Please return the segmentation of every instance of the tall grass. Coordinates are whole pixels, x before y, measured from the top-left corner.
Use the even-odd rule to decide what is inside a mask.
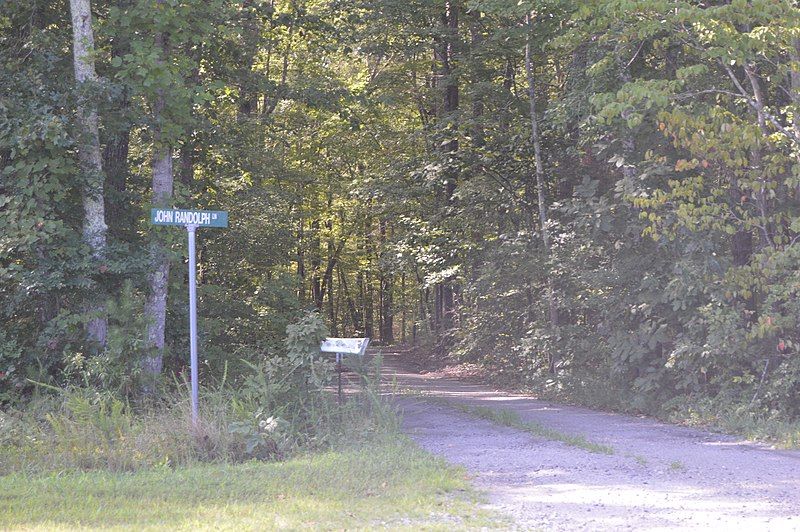
[[[272,389],[252,389],[241,383],[202,389],[198,423],[191,424],[189,393],[183,385],[163,394],[159,400],[137,405],[90,388],[70,388],[43,395],[22,409],[0,412],[0,473],[63,470],[92,470],[131,471],[157,466],[175,467],[206,462],[239,462],[253,459],[278,460],[301,453],[361,441],[377,434],[396,431],[398,424],[394,409],[381,399],[377,385],[380,376],[367,373],[362,374],[363,387],[340,405],[328,388],[310,386],[282,388],[279,395]],[[369,371],[380,371],[376,364]]]

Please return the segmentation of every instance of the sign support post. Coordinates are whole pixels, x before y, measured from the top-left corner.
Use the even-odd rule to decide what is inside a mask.
[[[197,315],[196,292],[196,248],[195,237],[197,225],[192,224],[186,225],[188,237],[189,265],[188,264],[189,276],[189,313],[190,347],[191,383],[191,395],[192,422],[195,426],[198,421],[198,411],[199,393],[197,339]]]
[[[158,225],[183,226],[187,229],[189,262],[188,266],[189,280],[189,320],[191,383],[191,414],[192,424],[196,425],[198,421],[199,385],[199,372],[197,332],[196,264],[196,231],[198,227],[226,228],[228,224],[228,213],[224,211],[209,211],[178,209],[166,209],[152,208],[151,213],[151,224]]]

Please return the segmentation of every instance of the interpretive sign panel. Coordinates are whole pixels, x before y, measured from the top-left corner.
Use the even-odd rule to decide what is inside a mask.
[[[348,354],[364,356],[366,350],[369,343],[370,338],[327,338],[321,342],[320,351],[324,353],[335,353],[336,357],[336,370],[338,374],[338,393],[339,401],[342,402],[342,360],[344,356]]]
[[[198,227],[212,227],[223,228],[228,226],[228,213],[225,211],[214,211],[171,209],[163,209],[153,208],[151,211],[151,223],[155,225],[166,225],[179,226],[194,225]]]
[[[354,354],[363,356],[367,347],[369,342],[369,338],[326,338],[321,345],[321,351],[329,353]]]

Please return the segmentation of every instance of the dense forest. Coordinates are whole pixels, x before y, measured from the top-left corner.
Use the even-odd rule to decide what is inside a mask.
[[[280,349],[288,323],[316,308],[333,336],[369,336],[382,345],[405,343],[443,357],[479,363],[501,379],[595,404],[653,412],[691,408],[738,408],[785,421],[800,417],[800,6],[789,0],[673,1],[639,0],[10,0],[0,10],[0,402],[23,401],[39,384],[89,384],[130,397],[184,371],[188,362],[186,232],[149,225],[151,206],[228,210],[231,228],[198,232],[201,378],[219,375]]]

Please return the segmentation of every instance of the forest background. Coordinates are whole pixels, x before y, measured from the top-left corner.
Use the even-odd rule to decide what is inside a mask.
[[[0,9],[0,402],[23,403],[41,382],[50,386],[91,385],[122,397],[147,395],[187,367],[187,281],[184,231],[148,225],[151,206],[229,210],[230,229],[199,233],[201,376],[239,375],[284,345],[286,327],[310,308],[320,311],[332,336],[368,336],[383,344],[412,343],[436,355],[479,363],[497,378],[555,396],[606,407],[685,417],[737,414],[789,423],[800,419],[800,243],[800,10],[796,2],[772,0],[706,2],[646,0],[539,1],[477,0],[93,0],[11,0]]]

